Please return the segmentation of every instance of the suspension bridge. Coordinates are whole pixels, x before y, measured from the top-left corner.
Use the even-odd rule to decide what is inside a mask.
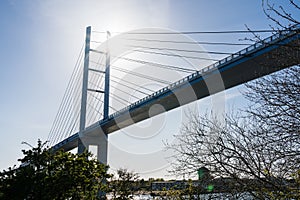
[[[68,151],[78,147],[78,153],[83,152],[90,145],[96,145],[98,149],[97,159],[103,163],[107,163],[107,135],[121,129],[192,102],[198,100],[252,80],[300,63],[300,33],[299,25],[280,31],[276,31],[270,36],[253,44],[205,42],[189,42],[152,38],[127,38],[127,41],[142,41],[149,46],[131,45],[131,49],[137,53],[165,56],[169,59],[176,57],[188,59],[199,59],[215,61],[214,63],[198,69],[193,69],[134,58],[130,58],[125,56],[115,57],[111,53],[108,45],[102,50],[91,48],[91,43],[98,43],[91,39],[91,27],[87,27],[85,44],[79,56],[71,78],[48,138],[53,150],[63,149]],[[155,43],[163,44],[168,43],[200,44],[223,45],[241,45],[246,46],[242,50],[232,53],[205,51],[209,54],[228,55],[221,59],[200,56],[196,53],[204,53],[200,50],[155,46]],[[143,65],[178,71],[185,74],[180,80],[172,81],[145,73],[130,70],[111,64],[111,58],[125,62],[133,62]],[[150,87],[146,87],[134,81],[138,79],[149,80],[159,83],[161,87],[156,90]],[[163,32],[144,33],[127,34],[131,36],[142,35],[160,35],[172,34]],[[111,93],[111,89],[115,89],[119,94],[123,93],[127,98]],[[193,55],[181,55],[168,52],[176,52],[193,53]],[[114,107],[110,104],[112,100],[119,105]],[[132,77],[128,79],[122,78],[120,74]]]

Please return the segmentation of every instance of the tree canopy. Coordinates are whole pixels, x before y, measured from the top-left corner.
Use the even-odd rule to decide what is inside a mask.
[[[38,145],[29,150],[22,150],[24,157],[20,159],[21,165],[17,167],[10,168],[0,173],[0,198],[3,199],[80,199],[95,199],[100,198],[98,194],[101,191],[107,191],[105,180],[110,177],[107,173],[108,166],[101,164],[95,159],[86,159],[92,155],[87,152],[80,154],[73,154],[69,152],[57,151],[59,152],[53,153],[50,148],[45,147],[46,143],[38,141]]]
[[[225,121],[220,120],[212,112],[202,116],[195,112],[189,116],[189,122],[183,125],[180,133],[176,135],[177,141],[175,144],[169,144],[167,148],[175,150],[175,160],[173,164],[173,173],[178,174],[196,174],[197,170],[202,167],[208,168],[211,174],[215,179],[230,180],[224,187],[230,188],[229,192],[251,196],[256,199],[300,199],[300,193],[299,177],[300,171],[300,103],[300,56],[295,61],[296,65],[246,84],[247,91],[243,94],[249,101],[251,105],[243,111],[233,112],[225,116]],[[282,6],[277,7],[267,0],[263,1],[263,8],[266,15],[278,28],[286,28],[291,25],[299,24],[299,20],[290,15],[286,9]],[[288,2],[300,11],[299,2],[288,0]],[[300,47],[299,42],[293,46],[287,46],[299,52]],[[278,29],[273,27],[275,32]],[[287,26],[286,21],[290,22]]]

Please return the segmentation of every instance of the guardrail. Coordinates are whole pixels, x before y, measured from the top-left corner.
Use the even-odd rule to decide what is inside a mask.
[[[75,134],[74,134],[60,142],[53,146],[52,149],[56,150],[57,149],[58,149],[69,142],[70,142],[78,138],[79,136],[79,134],[77,133]]]
[[[263,40],[241,50],[229,56],[206,67],[202,68],[202,69],[171,84],[145,97],[137,101],[110,115],[109,115],[107,119],[103,119],[99,121],[99,124],[107,120],[109,120],[118,116],[125,112],[129,111],[132,108],[140,105],[148,101],[153,98],[161,95],[172,90],[180,85],[186,84],[187,83],[194,79],[205,75],[212,71],[216,70],[225,64],[237,60],[246,56],[247,55],[280,41],[299,32],[300,25],[295,25],[286,30],[281,31],[271,36],[266,38]]]
[[[178,86],[186,84],[194,79],[204,76],[210,72],[218,69],[224,65],[239,59],[243,58],[248,55],[257,51],[267,46],[273,45],[273,44],[289,37],[296,34],[299,34],[300,25],[295,25],[286,30],[281,31],[265,39],[239,51],[221,60],[199,70],[161,89],[137,101],[118,111],[108,116],[108,118],[100,120],[98,123],[101,124],[105,121],[108,121],[128,111],[133,108],[143,104],[153,98],[157,97],[178,87]],[[79,133],[77,133],[65,139],[59,143],[53,146],[53,149],[58,149],[69,142],[79,137]]]

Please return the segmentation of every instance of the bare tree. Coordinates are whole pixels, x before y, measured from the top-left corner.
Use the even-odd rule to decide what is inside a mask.
[[[207,114],[203,116],[194,113],[189,117],[190,121],[183,125],[180,134],[176,135],[177,141],[175,144],[168,144],[167,148],[174,150],[175,154],[175,160],[172,172],[176,174],[195,174],[198,169],[202,167],[208,168],[215,181],[228,179],[227,192],[232,192],[238,194],[245,194],[257,199],[298,199],[300,192],[299,176],[300,172],[300,70],[300,61],[299,56],[295,61],[296,65],[268,76],[246,84],[247,90],[244,94],[247,99],[252,102],[251,106],[241,113],[227,115],[225,122],[221,122],[212,114]],[[287,28],[295,24],[299,24],[299,21],[286,11],[285,7],[273,5],[270,0],[262,0],[264,14],[276,25],[272,27],[275,31],[283,28]],[[289,5],[294,9],[300,11],[299,3],[292,0],[288,0]],[[299,51],[300,46],[299,43],[294,46],[295,51]]]
[[[289,182],[300,167],[300,138],[299,136],[293,140],[285,140],[280,136],[274,136],[268,126],[263,126],[252,119],[247,119],[238,115],[231,116],[227,116],[225,123],[218,122],[218,119],[207,115],[203,116],[193,114],[190,118],[189,122],[182,127],[181,134],[177,135],[178,142],[175,144],[171,144],[167,147],[177,152],[174,156],[176,161],[173,164],[173,172],[177,174],[195,174],[199,168],[204,166],[210,170],[211,175],[215,177],[215,180],[220,179],[230,178],[229,185],[224,186],[228,188],[222,191],[240,193],[246,192],[257,198],[265,199],[271,192],[276,191],[279,195],[292,193],[291,192],[295,186]]]
[[[248,89],[244,94],[245,97],[252,102],[251,106],[247,111],[251,117],[263,124],[267,124],[271,128],[273,133],[277,135],[284,135],[290,137],[298,137],[300,134],[300,108],[299,104],[300,100],[300,65],[294,66],[277,73],[268,76],[246,84],[246,86]]]
[[[296,13],[300,11],[300,3],[294,0],[282,0],[281,5],[275,4],[273,0],[262,0],[262,5],[263,11],[267,18],[270,19],[273,25],[270,25],[274,30],[285,29],[296,24],[300,23],[299,19],[295,16],[289,11],[287,10],[289,7],[290,11],[292,8]]]

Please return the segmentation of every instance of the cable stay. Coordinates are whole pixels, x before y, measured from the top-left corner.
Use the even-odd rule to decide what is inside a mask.
[[[106,54],[106,52],[97,50],[95,49],[90,49],[90,52],[93,52],[101,54]]]
[[[90,94],[92,98],[93,97],[95,100],[96,98],[96,107],[100,107],[99,108],[100,111],[101,110],[103,106],[103,100],[102,100],[94,95],[95,94]],[[100,119],[96,117],[98,116],[95,114],[95,111],[94,114],[91,116],[95,119],[92,121],[96,121]],[[100,117],[103,116],[103,113],[102,113],[99,111],[99,113],[101,113],[100,116]],[[101,94],[101,98],[103,95],[104,94]]]
[[[147,95],[149,95],[149,94],[142,91],[138,90],[137,89],[132,87],[119,82],[120,81],[116,81],[111,79],[112,82],[122,85],[125,87],[126,87],[140,93]]]
[[[110,97],[111,97],[116,100],[119,99],[127,103],[128,104],[122,103],[125,105],[130,104],[128,105],[133,104],[131,102],[119,96],[117,96],[112,93],[111,95],[110,93]]]
[[[71,99],[69,99],[66,101],[63,102],[67,105],[60,110],[60,114],[56,124],[53,130],[55,130],[52,132],[56,132],[56,133],[64,131],[71,118],[70,115],[72,110],[72,106],[70,109],[71,101]],[[78,102],[79,97],[78,96],[78,91],[77,93],[77,97],[75,97],[75,102]],[[75,90],[75,87],[72,87],[70,91],[70,94]],[[68,95],[70,96],[72,95]],[[67,120],[69,121],[66,121]]]
[[[94,33],[103,34],[107,34],[107,31],[100,31],[94,30],[90,32]]]
[[[214,42],[196,41],[190,41],[192,42],[187,41],[183,41],[167,40],[148,39],[139,39],[129,38],[125,38],[125,40],[135,41],[148,42],[168,43],[183,44],[202,45],[220,45],[237,46],[246,46],[253,45],[250,43],[236,43],[218,42]]]
[[[68,127],[67,130],[68,131],[61,132],[64,133],[64,137],[65,138],[69,136],[73,131],[73,130],[79,119],[80,113],[79,104],[78,107],[77,105],[78,109],[76,109],[78,114],[73,115],[73,121],[70,122]],[[62,135],[63,135],[63,134],[60,134]]]
[[[125,106],[127,106],[126,102],[125,104],[124,101],[127,102],[126,100],[121,101],[119,98],[113,95],[110,96],[110,97],[115,100],[119,102],[121,104]],[[129,104],[130,104],[130,103],[129,102]]]
[[[155,91],[149,88],[143,87],[145,86],[138,85],[135,83],[131,82],[127,80],[121,79],[113,75],[110,76],[117,79],[118,79],[118,83],[121,81],[125,82],[134,86],[147,90],[153,93],[155,92]],[[145,94],[149,95],[146,93],[145,93]]]
[[[113,87],[113,88],[122,92],[126,94],[135,98],[135,99],[139,99],[141,98],[137,97],[136,96],[129,93],[123,90],[119,89],[119,88],[112,85],[110,86]],[[126,87],[130,89],[132,89],[136,91],[137,92],[138,92],[148,95],[148,94],[141,91],[135,89],[129,86],[127,86],[124,84],[118,83],[117,81],[111,80],[113,82],[117,83]]]
[[[150,54],[153,54],[162,55],[176,57],[182,58],[195,59],[202,60],[215,61],[219,61],[219,59],[206,58],[193,56],[186,56],[175,54],[164,53],[152,51],[138,50],[134,50],[132,51],[138,52]]]
[[[245,34],[262,33],[266,33],[283,32],[279,30],[278,31],[271,29],[264,29],[260,30],[235,30],[217,31],[191,31],[173,32],[134,32],[126,32],[122,34],[135,35],[178,35],[183,34],[187,35],[198,34]],[[122,33],[120,32],[111,32],[114,33]]]
[[[96,88],[98,87],[103,84],[103,76],[104,75],[100,76],[101,77],[96,79],[98,80],[94,80],[97,78],[94,76],[91,78],[92,80],[88,82],[91,85]],[[102,105],[101,101],[102,101],[100,98],[96,97],[95,93],[89,93],[88,95],[94,98],[96,98],[97,101],[95,101],[96,103],[95,107],[99,108],[99,110],[102,109]],[[94,112],[93,111],[92,115],[90,111],[87,116],[91,119],[88,121],[92,122],[90,121],[94,122],[98,119],[99,121],[99,116]],[[100,95],[100,97],[103,97],[103,93],[101,90],[101,93],[96,93]],[[100,117],[104,115],[102,114],[101,114]],[[98,110],[96,111],[98,112]],[[94,83],[95,82],[97,83]],[[102,84],[101,83],[102,81]]]
[[[67,127],[70,122],[72,114],[72,111],[74,111],[74,108],[70,105],[72,105],[71,100],[73,99],[71,99],[67,102],[66,103],[67,106],[64,107],[63,114],[61,116],[61,120],[60,118],[59,123],[56,130],[62,134],[65,132]],[[79,80],[75,82],[78,83],[72,88],[71,89],[70,94],[76,94],[75,95],[75,104],[78,104],[80,100],[80,91],[79,89],[75,90],[78,85],[80,76],[77,76],[77,80]],[[70,99],[71,98],[71,95],[70,95]]]
[[[103,115],[96,107],[91,104],[92,103],[87,102],[87,105],[91,107],[94,112],[95,110],[98,114]]]
[[[135,59],[123,57],[117,57],[117,58],[128,61],[133,62],[139,63],[141,64],[150,65],[156,67],[167,69],[170,69],[183,72],[188,73],[192,73],[197,71],[198,70],[194,70],[186,68],[185,68],[169,65],[162,64],[148,61],[146,61]]]
[[[163,80],[156,78],[146,75],[140,73],[127,70],[114,66],[111,66],[112,69],[122,72],[133,75],[140,78],[144,78],[149,80],[158,82],[163,84],[167,84],[167,85],[171,84],[171,82]]]
[[[83,53],[83,49],[84,45],[82,45],[81,49],[79,54],[73,71],[71,77],[69,81],[66,89],[62,100],[60,105],[56,116],[54,120],[53,124],[49,133],[48,140],[57,139],[57,135],[59,131],[58,128],[61,127],[61,119],[65,112],[66,106],[70,101],[71,91],[73,90],[74,86],[74,79],[77,75],[77,79],[78,77],[79,66],[80,66],[79,62],[82,58]]]
[[[98,41],[93,40],[89,42],[94,43],[99,43],[100,44],[104,42]]]
[[[75,127],[78,123],[75,122],[79,122],[80,113],[79,111],[75,120],[71,129],[70,133],[73,133]],[[65,135],[65,137],[66,137],[66,136]]]
[[[132,47],[146,49],[156,50],[169,51],[188,52],[186,53],[199,53],[203,54],[203,53],[208,54],[212,54],[229,55],[236,55],[236,53],[229,52],[225,52],[209,51],[192,50],[183,49],[169,48],[150,47],[140,46],[133,45],[129,45]]]

